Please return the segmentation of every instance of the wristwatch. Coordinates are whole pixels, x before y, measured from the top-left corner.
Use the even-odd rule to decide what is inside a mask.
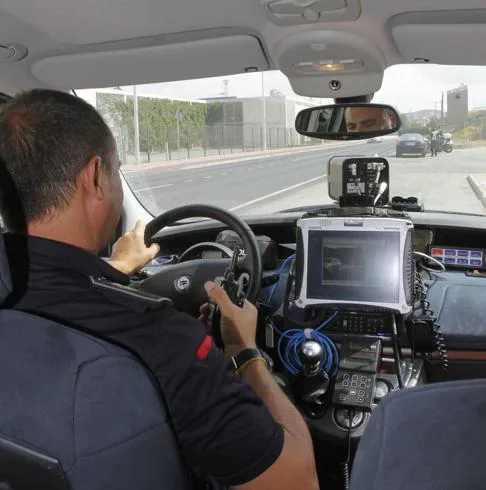
[[[233,365],[233,369],[236,374],[241,374],[242,370],[247,366],[254,362],[259,361],[263,361],[268,368],[268,363],[265,355],[260,349],[256,348],[248,348],[243,350],[234,356],[230,357]]]

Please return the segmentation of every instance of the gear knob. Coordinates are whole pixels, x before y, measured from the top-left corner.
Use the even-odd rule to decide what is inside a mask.
[[[304,366],[304,375],[311,375],[315,374],[320,371],[323,358],[323,350],[322,346],[319,342],[312,340],[305,340],[301,346],[300,353],[300,357],[302,362]]]

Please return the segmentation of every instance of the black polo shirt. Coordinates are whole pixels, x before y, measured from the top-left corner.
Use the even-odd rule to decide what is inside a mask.
[[[166,400],[175,432],[183,455],[189,466],[203,469],[223,484],[236,485],[250,481],[266,470],[280,455],[283,445],[283,429],[273,419],[261,400],[250,387],[233,374],[228,361],[220,350],[214,347],[206,336],[205,327],[201,322],[168,306],[142,299],[127,292],[94,287],[89,277],[102,277],[119,284],[129,284],[129,278],[98,257],[73,246],[41,238],[6,234],[5,241],[13,276],[14,290],[9,307],[48,318],[75,328],[83,329],[125,347],[140,358],[154,374],[159,383]]]

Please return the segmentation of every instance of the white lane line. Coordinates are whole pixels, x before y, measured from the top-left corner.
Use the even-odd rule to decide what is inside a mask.
[[[276,196],[289,191],[293,190],[311,183],[324,178],[328,175],[323,175],[308,180],[277,191],[270,194],[265,195],[256,199],[249,201],[229,209],[231,211],[235,211],[240,209],[257,203],[262,201]]]
[[[172,186],[175,184],[166,184],[164,185],[156,186],[143,188],[139,189],[135,189],[134,192],[142,192],[150,190],[163,188]]]
[[[211,179],[211,176],[205,176],[204,179]]]
[[[258,168],[261,169],[263,168],[263,165],[259,165]]]
[[[194,180],[190,179],[183,182],[188,183],[194,182],[192,181]]]
[[[221,176],[222,175],[225,176],[226,174],[227,176],[228,172],[222,172]]]

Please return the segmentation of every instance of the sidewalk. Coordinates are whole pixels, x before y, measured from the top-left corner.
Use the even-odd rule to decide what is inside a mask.
[[[338,146],[363,143],[365,141],[355,141],[335,142],[302,147],[281,148],[263,151],[263,150],[220,155],[214,155],[178,161],[166,161],[136,164],[126,164],[122,166],[123,172],[127,173],[154,170],[162,170],[166,171],[182,169],[186,168],[189,169],[207,166],[212,166],[229,163],[235,163],[253,159],[270,157],[278,155],[282,155],[306,153],[316,151],[320,151]]]
[[[482,174],[471,174],[467,176],[467,180],[473,191],[482,204],[486,207],[486,174],[480,173]]]

